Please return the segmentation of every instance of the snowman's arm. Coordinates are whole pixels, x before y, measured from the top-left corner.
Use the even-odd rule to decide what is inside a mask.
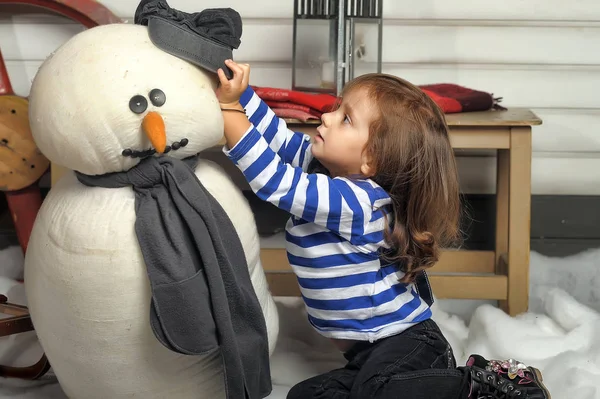
[[[299,132],[295,132],[288,128],[286,122],[282,119],[277,117],[273,111],[254,91],[250,85],[242,95],[240,99],[240,104],[244,107],[247,116],[256,129],[263,137],[269,146],[281,159],[285,163],[289,164],[293,167],[300,167],[305,171],[313,158],[311,150],[311,145],[310,136]]]

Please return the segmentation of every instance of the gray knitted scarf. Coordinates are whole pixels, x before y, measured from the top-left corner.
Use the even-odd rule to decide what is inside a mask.
[[[135,194],[135,230],[146,266],[152,292],[150,308],[151,327],[157,339],[170,350],[189,355],[201,355],[220,349],[223,360],[227,395],[228,399],[263,398],[270,394],[272,388],[270,374],[267,331],[263,314],[251,282],[243,249],[236,231],[224,210],[200,182],[194,172],[197,156],[181,160],[166,156],[158,157],[150,156],[128,171],[92,176],[76,172],[77,179],[86,186],[112,188],[132,187]]]

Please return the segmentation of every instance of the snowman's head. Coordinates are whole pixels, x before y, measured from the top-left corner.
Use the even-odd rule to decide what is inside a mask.
[[[90,29],[79,33],[62,46],[43,63],[33,81],[29,101],[31,130],[37,146],[50,161],[85,174],[93,175],[127,170],[136,165],[144,156],[170,156],[181,159],[197,153],[218,143],[223,135],[223,122],[215,92],[218,80],[216,75],[157,48],[150,40],[146,26],[123,24],[111,24]]]

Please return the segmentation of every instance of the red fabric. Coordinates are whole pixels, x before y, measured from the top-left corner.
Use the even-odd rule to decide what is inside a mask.
[[[309,114],[318,119],[321,117],[322,113],[320,111],[313,109],[308,106],[303,105],[290,102],[277,101],[273,101],[265,100],[265,103],[272,109],[283,109],[298,110],[307,114]]]
[[[423,91],[435,101],[445,114],[489,110],[493,108],[501,108],[492,94],[468,88],[454,84],[432,84],[419,86]],[[285,109],[296,109],[319,118],[322,113],[331,111],[335,106],[338,97],[328,94],[300,92],[286,89],[266,87],[260,87],[252,86],[256,94],[272,108]]]
[[[497,104],[492,94],[467,88],[453,84],[434,84],[430,85],[418,86],[435,101],[447,113],[482,111],[492,109]]]
[[[307,106],[321,112],[330,112],[335,103],[337,98],[331,94],[310,93],[277,88],[263,87],[256,87],[252,87],[258,96],[264,101],[272,101],[289,102]]]
[[[296,119],[305,122],[311,119],[320,120],[320,116],[316,116],[311,113],[306,112],[302,110],[286,108],[272,108],[275,115],[281,118],[285,118]]]
[[[428,96],[432,98],[441,109],[446,113],[458,113],[462,111],[461,103],[457,100],[452,98],[444,97],[430,90],[422,89]]]

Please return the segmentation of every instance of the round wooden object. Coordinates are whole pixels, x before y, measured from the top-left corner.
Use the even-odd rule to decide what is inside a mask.
[[[28,116],[28,101],[24,98],[10,95],[0,96],[0,191],[13,191],[22,189],[35,183],[47,170],[49,166],[49,161],[38,149],[31,134]]]

